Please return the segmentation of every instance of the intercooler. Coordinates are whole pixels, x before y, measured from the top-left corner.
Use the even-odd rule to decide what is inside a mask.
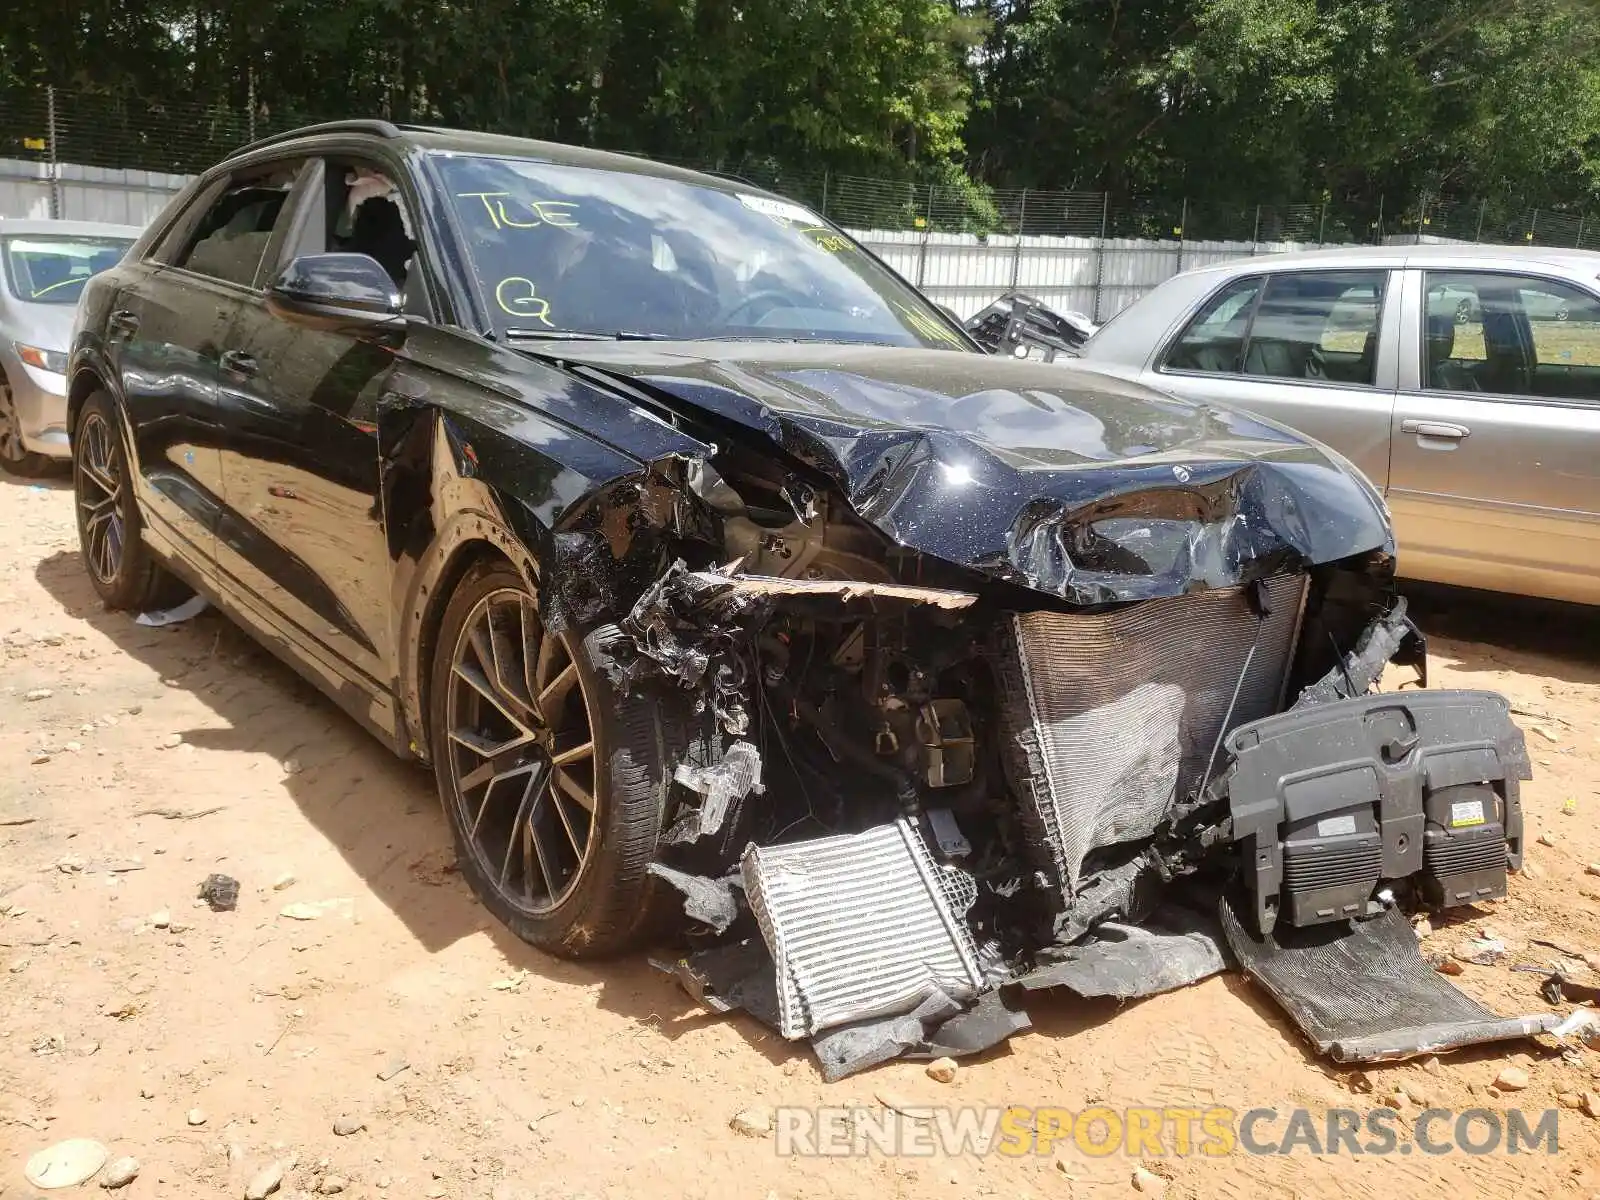
[[[792,1039],[867,1018],[906,1012],[937,992],[959,1001],[973,998],[984,986],[979,957],[964,916],[976,897],[976,886],[968,873],[936,863],[916,825],[905,818],[861,833],[774,846],[749,846],[742,859],[742,875],[748,899],[777,968],[781,1033]]]
[[[1002,739],[1006,768],[1043,861],[1074,894],[1086,854],[1095,849],[1150,837],[1175,801],[1199,786],[1226,717],[1230,728],[1271,714],[1280,708],[1307,585],[1304,575],[1282,575],[1265,582],[1266,614],[1258,618],[1243,588],[1220,589],[1135,604],[1096,614],[1040,612],[1013,615],[1005,627],[997,667],[1001,693]]]

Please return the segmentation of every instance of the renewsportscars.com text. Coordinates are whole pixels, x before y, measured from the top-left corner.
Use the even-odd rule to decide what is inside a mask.
[[[1389,1108],[1327,1110],[1206,1107],[1091,1107],[1079,1110],[1056,1107],[877,1108],[878,1107],[786,1107],[776,1110],[775,1141],[779,1155],[834,1157],[869,1156],[999,1155],[1012,1157],[1074,1153],[1090,1157],[1190,1156],[1340,1154],[1352,1156],[1559,1153],[1559,1111],[1428,1108],[1412,1118]]]

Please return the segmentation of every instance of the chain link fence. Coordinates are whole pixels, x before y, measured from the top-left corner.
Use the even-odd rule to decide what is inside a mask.
[[[837,223],[853,229],[1031,237],[1135,238],[1165,241],[1338,244],[1374,243],[1406,235],[1456,240],[1582,247],[1600,245],[1600,223],[1581,213],[1522,207],[1505,199],[1431,195],[1308,203],[1221,204],[1198,198],[1153,198],[1093,192],[987,188],[903,179],[869,178],[820,170],[793,170],[774,163],[684,163],[722,171],[803,201]],[[137,100],[50,88],[0,94],[0,159],[41,167],[47,179],[54,164],[183,175],[198,172],[248,141],[328,117],[253,103],[246,110]],[[504,130],[536,137],[538,130]]]

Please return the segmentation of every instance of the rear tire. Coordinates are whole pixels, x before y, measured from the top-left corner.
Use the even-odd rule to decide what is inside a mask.
[[[30,478],[38,478],[52,473],[58,464],[49,456],[28,450],[22,440],[20,424],[16,414],[9,384],[0,376],[0,468],[13,475]]]
[[[523,575],[501,558],[471,567],[448,603],[435,646],[428,700],[429,739],[437,785],[453,834],[461,872],[484,905],[517,936],[541,949],[566,958],[606,957],[632,949],[658,929],[673,909],[667,891],[645,868],[654,859],[667,808],[674,755],[662,711],[671,700],[618,691],[602,668],[623,636],[613,624],[551,636],[545,630]]]
[[[130,463],[122,433],[122,425],[111,397],[98,391],[86,400],[74,429],[72,468],[80,546],[88,575],[97,593],[109,608],[142,611],[167,609],[192,594],[189,588],[159,563],[141,539],[142,520],[132,485]]]

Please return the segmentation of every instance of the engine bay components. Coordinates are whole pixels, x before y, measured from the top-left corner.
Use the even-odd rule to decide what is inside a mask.
[[[1519,781],[1529,776],[1526,748],[1502,697],[1482,691],[1369,692],[1389,660],[1422,668],[1422,642],[1400,603],[1380,607],[1345,579],[1279,569],[1238,584],[1098,608],[1006,607],[991,588],[921,574],[918,559],[887,556],[874,582],[747,574],[739,567],[667,570],[623,622],[639,657],[618,667],[626,678],[666,678],[693,695],[707,738],[674,775],[682,790],[656,871],[709,945],[669,968],[710,1005],[743,1007],[790,1038],[810,1038],[829,1080],[895,1056],[966,1044],[980,1050],[1028,1023],[1018,997],[1043,987],[1130,998],[1188,985],[1224,968],[1230,947],[1327,1053],[1393,1057],[1418,1047],[1520,1035],[1545,1026],[1530,1018],[1501,1019],[1462,998],[1443,998],[1420,956],[1388,953],[1393,979],[1368,981],[1344,1024],[1336,991],[1359,964],[1340,945],[1388,945],[1398,903],[1451,907],[1501,896],[1522,849]]]

